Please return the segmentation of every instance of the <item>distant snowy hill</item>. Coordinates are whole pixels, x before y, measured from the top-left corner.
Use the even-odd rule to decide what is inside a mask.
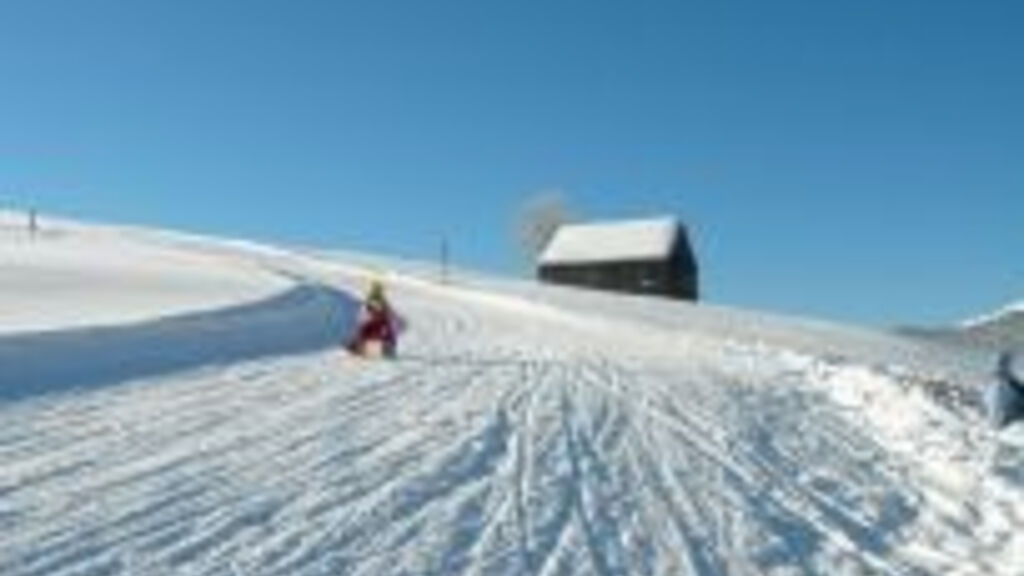
[[[1007,305],[992,313],[968,320],[962,323],[962,327],[969,330],[979,328],[1008,321],[1024,313],[1024,299]]]
[[[1024,430],[991,431],[978,410],[979,392],[989,377],[986,352],[861,328],[721,307],[600,293],[462,273],[442,284],[432,266],[366,255],[295,250],[142,229],[50,223],[33,239],[14,216],[0,229],[0,388],[0,573],[6,576],[102,574],[318,575],[335,574],[1020,574],[1024,553]],[[339,346],[355,325],[357,300],[371,278],[382,278],[406,326],[395,361],[354,360]]]
[[[1024,301],[1019,301],[1001,309],[994,314],[975,319],[963,325],[963,330],[971,340],[981,342],[1002,348],[1024,348]]]
[[[976,317],[963,322],[959,326],[931,328],[912,328],[904,330],[905,333],[960,346],[967,346],[992,350],[1017,349],[1024,348],[1024,300],[1003,307],[995,312]]]

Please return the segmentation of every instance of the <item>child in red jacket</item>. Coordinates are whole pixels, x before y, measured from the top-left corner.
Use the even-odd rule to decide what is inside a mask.
[[[348,349],[353,353],[362,355],[367,353],[367,346],[375,342],[380,345],[382,355],[390,358],[395,356],[397,349],[397,324],[395,315],[384,293],[383,283],[374,280],[364,301],[360,314],[361,318],[355,336],[348,345]]]

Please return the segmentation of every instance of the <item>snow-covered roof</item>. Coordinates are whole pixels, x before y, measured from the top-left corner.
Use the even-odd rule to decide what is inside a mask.
[[[663,259],[671,255],[680,229],[678,220],[671,217],[563,225],[557,231],[538,259],[541,264],[589,263],[600,262]]]

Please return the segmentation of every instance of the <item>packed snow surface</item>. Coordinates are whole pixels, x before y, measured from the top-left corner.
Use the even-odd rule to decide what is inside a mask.
[[[0,573],[7,575],[79,574],[1020,574],[1024,559],[1024,443],[1015,429],[997,435],[984,426],[975,401],[984,373],[973,374],[946,349],[935,351],[890,335],[724,309],[502,283],[496,280],[442,285],[414,267],[368,264],[356,258],[195,241],[188,245],[198,260],[215,256],[245,268],[285,270],[293,286],[358,294],[371,276],[383,276],[407,325],[396,361],[359,360],[318,339],[297,354],[282,336],[280,354],[93,381],[83,389],[57,386],[0,400]],[[254,338],[269,338],[282,325],[245,324],[247,314],[266,314],[266,306],[237,308],[248,298],[240,293],[231,305]],[[165,249],[164,236],[123,234],[144,250]],[[196,323],[195,337],[214,348],[210,321]],[[311,302],[351,302],[319,298],[332,292],[314,289]],[[136,289],[130,268],[123,289]],[[105,280],[117,285],[121,270]]]

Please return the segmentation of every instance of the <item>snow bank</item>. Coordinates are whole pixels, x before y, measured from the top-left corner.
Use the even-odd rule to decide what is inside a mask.
[[[350,331],[358,309],[358,303],[347,294],[323,285],[306,284],[254,303],[121,326],[98,327],[5,336],[0,337],[0,400],[16,400],[37,395],[155,375],[213,364],[326,348],[338,344]]]

